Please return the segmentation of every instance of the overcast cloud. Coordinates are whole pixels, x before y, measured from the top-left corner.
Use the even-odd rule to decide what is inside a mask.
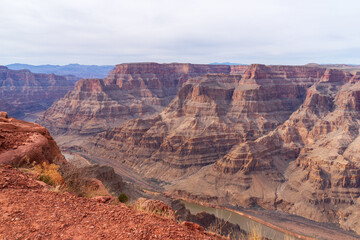
[[[360,64],[360,1],[356,0],[250,0],[246,1],[236,0],[111,0],[0,0],[0,64],[4,65],[16,62],[32,64],[66,64],[70,63],[91,64],[116,64],[124,62],[142,62],[146,61],[165,62],[185,62],[200,63],[223,62],[279,64],[303,64],[311,62],[326,63],[345,63]]]

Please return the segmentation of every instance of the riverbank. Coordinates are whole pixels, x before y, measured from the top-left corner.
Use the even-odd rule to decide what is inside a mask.
[[[334,224],[326,223],[321,223],[310,220],[294,215],[282,213],[276,211],[260,210],[247,209],[241,208],[237,209],[221,206],[217,206],[206,204],[200,204],[190,199],[180,198],[184,201],[201,206],[214,209],[216,211],[205,211],[212,214],[216,213],[219,215],[226,215],[221,211],[228,211],[232,213],[249,219],[274,230],[284,234],[289,237],[283,239],[293,239],[312,240],[316,239],[321,240],[328,240],[335,239],[333,240],[344,239],[353,240],[360,239],[360,237],[354,233],[342,229]]]

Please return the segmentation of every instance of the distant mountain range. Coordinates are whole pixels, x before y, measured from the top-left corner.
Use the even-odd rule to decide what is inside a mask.
[[[47,73],[45,74],[53,73],[59,75],[73,75],[80,78],[103,78],[107,76],[108,72],[116,66],[110,65],[90,65],[70,64],[62,66],[58,65],[34,65],[15,63],[13,64],[7,65],[8,69],[17,70],[27,69],[34,73]]]
[[[209,64],[214,65],[248,65],[246,64],[233,63],[229,62],[223,62],[217,63],[219,62],[214,62]]]

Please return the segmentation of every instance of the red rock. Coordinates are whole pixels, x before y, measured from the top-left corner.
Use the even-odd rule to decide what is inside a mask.
[[[45,128],[38,124],[23,121],[12,118],[4,119],[6,118],[0,118],[0,164],[6,165],[7,164],[18,165],[25,164],[29,164],[33,162],[40,163],[45,162],[62,164],[67,162],[61,153],[56,143]]]
[[[204,228],[197,224],[192,222],[184,221],[180,224],[191,230],[202,231],[204,231]]]
[[[123,204],[117,205],[103,204],[99,204],[90,199],[74,197],[68,194],[57,193],[52,191],[39,191],[40,186],[28,188],[28,185],[37,184],[30,178],[16,169],[4,169],[0,165],[0,183],[5,176],[9,177],[8,183],[8,187],[0,190],[0,212],[9,214],[0,214],[0,239],[14,239],[14,236],[24,239],[50,238],[59,239],[98,239],[101,235],[108,239],[140,239],[140,233],[143,239],[157,239],[163,236],[167,239],[220,239],[200,231],[187,228],[170,219],[132,210]],[[115,211],[120,217],[120,219],[112,219]],[[12,216],[13,221],[7,217]],[[80,217],[86,214],[86,218]],[[91,228],[91,234],[88,233]]]
[[[8,113],[6,112],[0,112],[0,118],[6,118],[7,120],[8,116]]]
[[[97,202],[101,203],[105,203],[109,201],[109,199],[110,201],[112,197],[110,196],[96,196],[91,199],[95,200]]]

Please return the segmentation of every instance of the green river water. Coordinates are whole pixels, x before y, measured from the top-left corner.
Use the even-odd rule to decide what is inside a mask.
[[[261,235],[264,237],[275,240],[298,240],[299,238],[287,235],[282,232],[276,230],[243,216],[240,215],[234,212],[223,209],[208,207],[186,201],[182,201],[185,205],[185,206],[192,214],[196,214],[202,212],[206,212],[210,214],[214,214],[217,217],[234,224],[239,224],[240,228],[248,232],[254,229],[258,232],[261,232]]]

